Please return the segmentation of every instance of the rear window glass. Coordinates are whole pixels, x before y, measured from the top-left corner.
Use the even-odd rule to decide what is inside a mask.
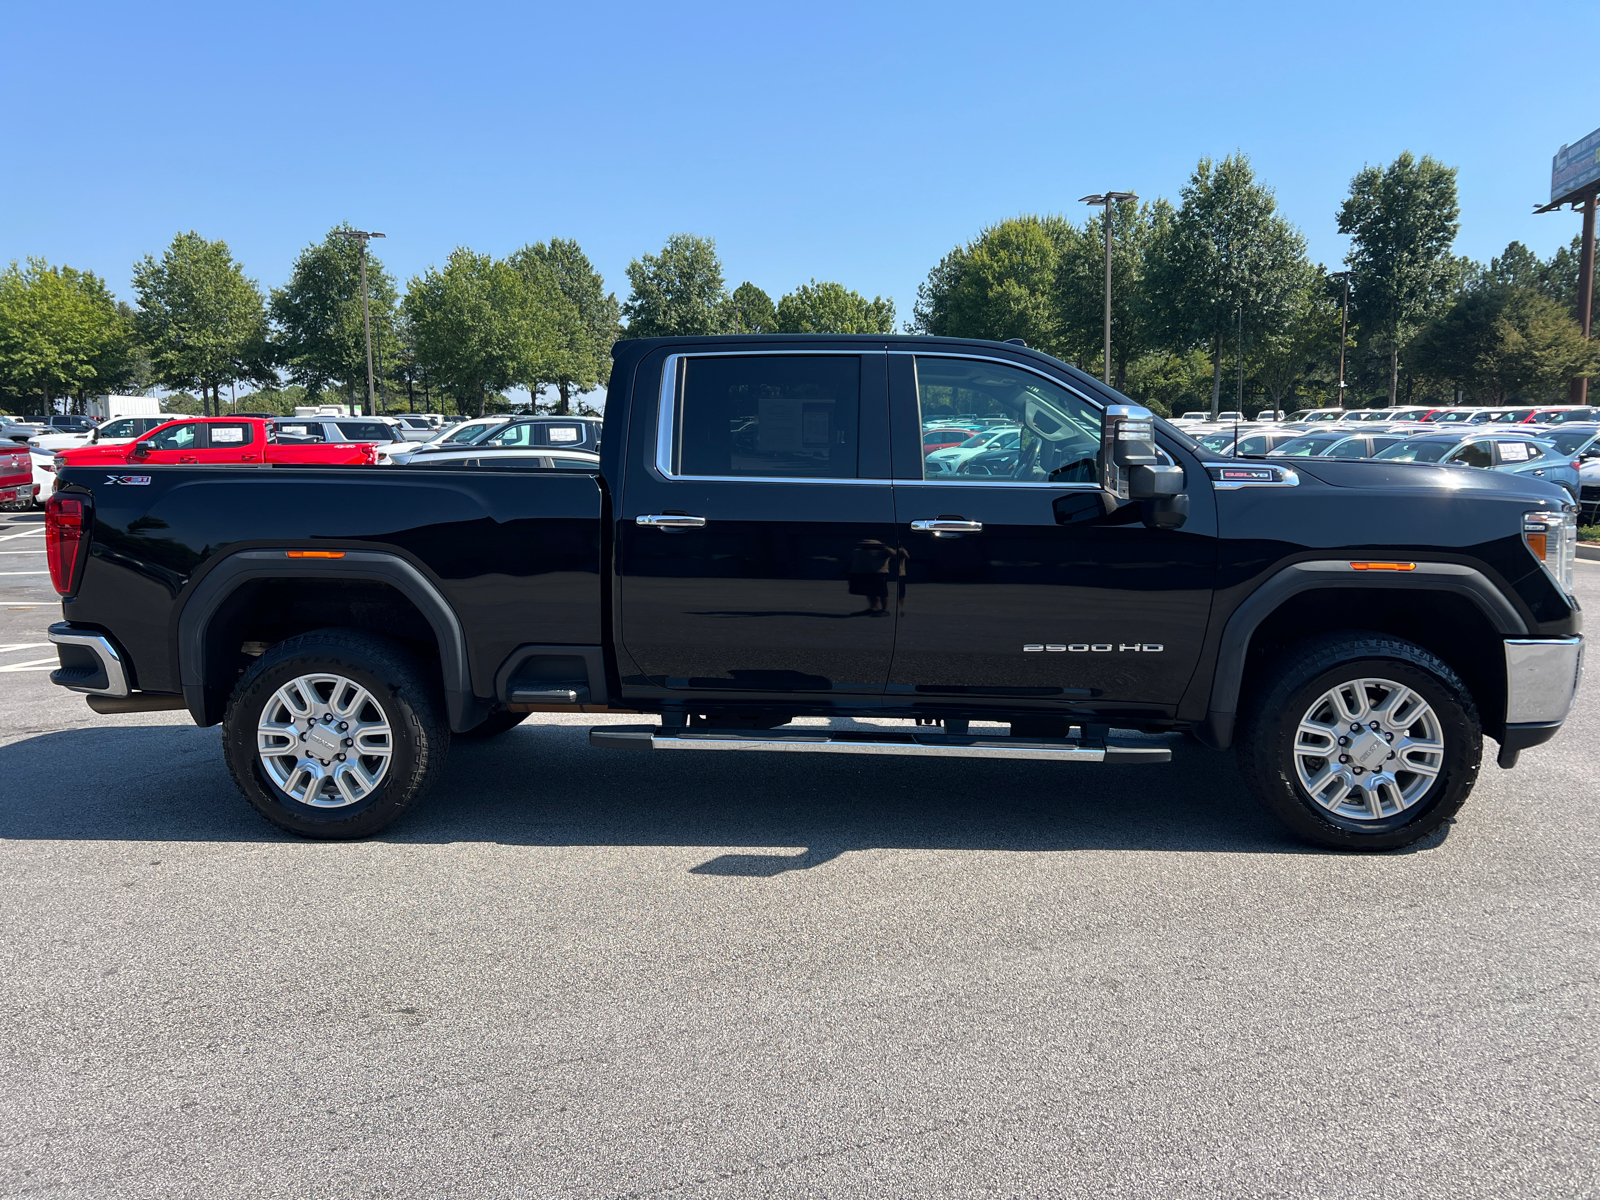
[[[680,360],[671,464],[675,473],[686,476],[856,478],[860,393],[860,365],[858,356],[809,356],[688,357]]]
[[[335,424],[341,436],[350,441],[387,442],[394,440],[394,435],[389,426],[381,422],[340,421]]]

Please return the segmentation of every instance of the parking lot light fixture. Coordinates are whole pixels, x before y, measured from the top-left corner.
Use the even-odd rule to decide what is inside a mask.
[[[1081,202],[1102,206],[1104,210],[1105,258],[1104,330],[1103,380],[1107,385],[1111,384],[1112,260],[1112,223],[1111,204],[1123,201],[1137,201],[1137,195],[1131,192],[1112,192],[1081,197]]]
[[[370,308],[367,283],[366,262],[366,246],[371,238],[385,238],[386,234],[379,232],[352,230],[334,230],[334,235],[358,240],[360,255],[360,266],[367,367],[368,397],[367,413],[372,416],[376,411],[372,341],[370,322]]]

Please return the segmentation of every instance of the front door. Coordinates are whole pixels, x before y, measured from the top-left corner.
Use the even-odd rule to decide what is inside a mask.
[[[1215,523],[1208,492],[1200,493],[1185,529],[1164,532],[1144,527],[1139,503],[1114,507],[1095,484],[1101,410],[1081,395],[1032,370],[991,359],[894,353],[890,357],[895,409],[896,516],[905,558],[904,596],[889,693],[904,698],[978,697],[1084,707],[1096,704],[1160,710],[1177,703],[1197,664],[1209,614],[1216,559]],[[957,417],[996,432],[984,443],[938,458],[917,454],[920,430],[945,426]],[[1190,493],[1206,488],[1191,466]]]
[[[869,352],[663,354],[640,365],[640,377],[666,381],[635,388],[635,404],[659,404],[649,420],[635,410],[617,527],[620,640],[624,688],[733,699],[775,693],[834,697],[883,693],[894,646],[894,604],[901,566],[889,473],[886,354]]]

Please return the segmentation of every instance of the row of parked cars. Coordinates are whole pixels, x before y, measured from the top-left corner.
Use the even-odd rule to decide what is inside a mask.
[[[349,417],[332,411],[294,417],[254,414],[217,417],[159,416],[115,419],[97,424],[80,417],[86,428],[30,430],[26,441],[0,442],[0,504],[42,504],[52,490],[57,470],[64,465],[241,465],[282,463],[393,466],[496,466],[592,470],[598,465],[599,418],[507,415],[451,421],[434,414],[406,414],[399,417]]]
[[[1562,486],[1581,507],[1580,520],[1593,524],[1600,504],[1600,409],[1581,406],[1489,409],[1308,410],[1288,416],[1265,413],[1254,422],[1180,420],[1177,425],[1209,451],[1220,456],[1275,458],[1318,457],[1430,463],[1494,470],[1541,479]]]

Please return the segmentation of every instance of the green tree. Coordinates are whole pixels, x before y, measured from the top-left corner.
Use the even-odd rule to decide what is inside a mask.
[[[969,247],[959,245],[943,257],[919,286],[911,320],[905,324],[905,333],[940,336],[948,336],[950,298],[965,266]]]
[[[554,354],[555,334],[550,324],[551,294],[530,288],[523,274],[508,262],[460,248],[453,252],[442,270],[431,268],[411,281],[403,304],[417,359],[456,399],[459,412],[474,404],[481,416],[491,392],[499,393],[519,381],[543,373],[540,365]]]
[[[1072,234],[1070,225],[1060,217],[1023,215],[986,228],[971,242],[948,253],[919,289],[911,329],[935,335],[1002,340],[1021,337],[1030,346],[1051,353],[1064,352],[1059,305],[1059,271],[1063,247]]]
[[[1583,338],[1580,327],[1560,303],[1537,288],[1486,284],[1474,287],[1430,323],[1415,340],[1410,355],[1419,374],[1461,389],[1482,403],[1501,404],[1518,397],[1537,402],[1561,399],[1571,378],[1593,377],[1600,368],[1600,347]]]
[[[246,277],[223,240],[208,241],[193,231],[177,235],[160,260],[147,256],[135,266],[133,281],[139,302],[134,325],[149,351],[154,379],[170,389],[199,387],[212,412],[218,411],[220,386],[243,380],[275,385],[264,297],[255,281]]]
[[[555,413],[568,415],[573,392],[586,392],[609,382],[611,348],[620,332],[618,303],[614,295],[606,292],[602,276],[594,268],[575,240],[552,239],[549,243],[534,243],[511,255],[511,262],[541,296],[552,284],[560,298],[550,323],[555,333],[555,343],[545,376],[528,381],[535,396],[539,385],[554,385],[558,396]]]
[[[1329,393],[1336,390],[1341,316],[1341,291],[1319,266],[1297,296],[1286,323],[1260,341],[1253,359],[1253,376],[1277,409],[1290,409],[1301,388],[1309,385],[1317,391],[1318,404]]]
[[[777,310],[768,293],[747,280],[734,290],[724,303],[721,326],[725,333],[760,334],[779,332]]]
[[[714,240],[687,234],[672,234],[659,255],[645,255],[630,262],[627,271],[632,293],[621,309],[627,320],[626,336],[633,338],[714,334],[722,330],[724,277]]]
[[[777,307],[777,328],[782,333],[886,334],[894,332],[894,303],[878,295],[869,301],[860,294],[835,282],[819,282],[814,279],[782,297]]]
[[[272,292],[270,312],[277,329],[277,352],[291,379],[314,398],[335,382],[342,387],[347,400],[366,393],[367,353],[360,266],[361,247],[357,239],[340,235],[354,227],[341,223],[320,242],[306,247],[296,259],[288,285]],[[395,280],[368,248],[367,281],[375,361],[390,366],[398,353],[396,329],[398,295]]]
[[[1245,349],[1282,333],[1295,310],[1309,275],[1303,236],[1277,213],[1273,192],[1256,181],[1247,157],[1238,153],[1217,163],[1203,158],[1181,193],[1182,202],[1168,228],[1152,239],[1148,275],[1156,304],[1152,317],[1172,349],[1201,345],[1211,352],[1212,364],[1211,411],[1219,411],[1222,356],[1231,341],[1236,351],[1242,403]]]
[[[53,395],[75,396],[80,410],[89,391],[109,392],[138,383],[140,360],[126,304],[119,308],[101,278],[70,267],[51,268],[43,259],[29,259],[25,268],[13,261],[0,276],[0,396],[29,409],[36,398],[43,413],[50,412]]]
[[[1353,237],[1346,263],[1351,268],[1351,308],[1364,338],[1389,358],[1389,405],[1397,403],[1401,352],[1427,320],[1444,306],[1460,279],[1461,265],[1450,251],[1460,225],[1455,170],[1426,155],[1418,159],[1406,151],[1386,168],[1367,166],[1352,179],[1349,195],[1338,213],[1338,231]]]

